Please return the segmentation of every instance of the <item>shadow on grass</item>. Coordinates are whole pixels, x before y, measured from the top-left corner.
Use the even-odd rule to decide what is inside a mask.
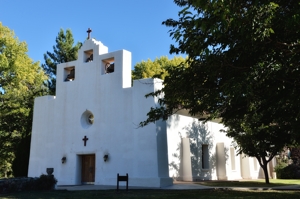
[[[87,191],[67,191],[57,190],[53,191],[27,192],[14,193],[2,195],[0,195],[0,198],[15,199],[21,199],[25,198],[36,199],[48,199],[52,198],[59,199],[64,199],[68,198],[77,199],[94,199],[98,198],[105,199],[112,199],[116,198],[120,199],[131,198],[143,198],[170,199],[179,198],[199,199],[203,198],[208,199],[216,198],[220,199],[227,198],[256,198],[254,199],[261,198],[273,199],[276,198],[299,198],[300,191],[244,191],[222,190],[218,189],[216,190],[134,190],[119,192],[114,191],[116,190],[109,190]]]

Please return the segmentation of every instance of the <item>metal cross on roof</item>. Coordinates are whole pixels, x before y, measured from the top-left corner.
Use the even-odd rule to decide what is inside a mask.
[[[88,35],[88,39],[90,39],[90,34],[92,31],[89,27],[87,31]]]

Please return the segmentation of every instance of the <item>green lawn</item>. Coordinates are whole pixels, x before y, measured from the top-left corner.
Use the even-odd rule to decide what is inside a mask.
[[[98,198],[105,199],[112,199],[116,198],[121,199],[134,198],[138,199],[143,198],[148,199],[178,199],[185,198],[192,199],[196,198],[199,199],[204,198],[209,199],[216,198],[220,199],[227,198],[245,198],[249,199],[254,198],[256,199],[261,198],[271,199],[294,198],[300,198],[300,190],[296,191],[284,191],[262,190],[246,190],[240,191],[232,190],[215,189],[211,190],[129,190],[127,193],[124,189],[118,192],[114,190],[81,191],[67,191],[63,190],[45,191],[38,191],[24,192],[5,194],[0,194],[0,199],[94,199]],[[195,183],[207,186],[222,187],[267,187],[284,186],[300,184],[300,180],[280,180],[282,179],[275,180],[271,179],[269,185],[265,184],[264,180],[240,181],[209,181],[199,182]]]
[[[274,187],[281,186],[296,185],[300,185],[300,179],[297,180],[293,179],[294,180],[286,179],[288,180],[282,179],[270,179],[270,184],[266,184],[264,179],[260,179],[262,180],[238,181],[208,181],[198,182],[195,184],[206,185],[204,186],[223,187]]]
[[[271,199],[283,199],[287,198],[291,199],[300,197],[300,191],[240,191],[224,190],[218,189],[216,190],[133,190],[116,192],[115,190],[89,191],[58,191],[28,192],[15,193],[11,194],[0,195],[0,198],[7,199],[94,199],[98,198],[105,199],[124,199],[131,198],[142,199],[140,198],[151,199],[181,199],[179,198],[188,199],[199,199],[203,198],[208,199],[219,198],[217,199],[230,198],[234,199],[237,198],[245,198],[250,199],[254,198],[256,199],[260,198]]]

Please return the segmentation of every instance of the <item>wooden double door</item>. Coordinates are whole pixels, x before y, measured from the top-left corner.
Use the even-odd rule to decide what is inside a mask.
[[[81,155],[82,163],[81,180],[82,184],[93,184],[95,180],[95,154],[92,154],[88,155]]]

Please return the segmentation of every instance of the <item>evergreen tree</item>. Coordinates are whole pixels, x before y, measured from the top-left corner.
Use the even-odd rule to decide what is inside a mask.
[[[56,70],[57,64],[58,64],[71,61],[76,60],[78,56],[78,51],[82,45],[81,41],[76,43],[78,44],[74,45],[74,39],[72,33],[70,29],[67,29],[65,34],[63,29],[60,29],[60,30],[57,37],[56,38],[56,44],[53,48],[53,53],[48,51],[44,54],[44,58],[45,62],[42,66],[42,67],[48,76],[49,77],[48,82],[49,93],[53,95],[55,95],[56,83]]]

